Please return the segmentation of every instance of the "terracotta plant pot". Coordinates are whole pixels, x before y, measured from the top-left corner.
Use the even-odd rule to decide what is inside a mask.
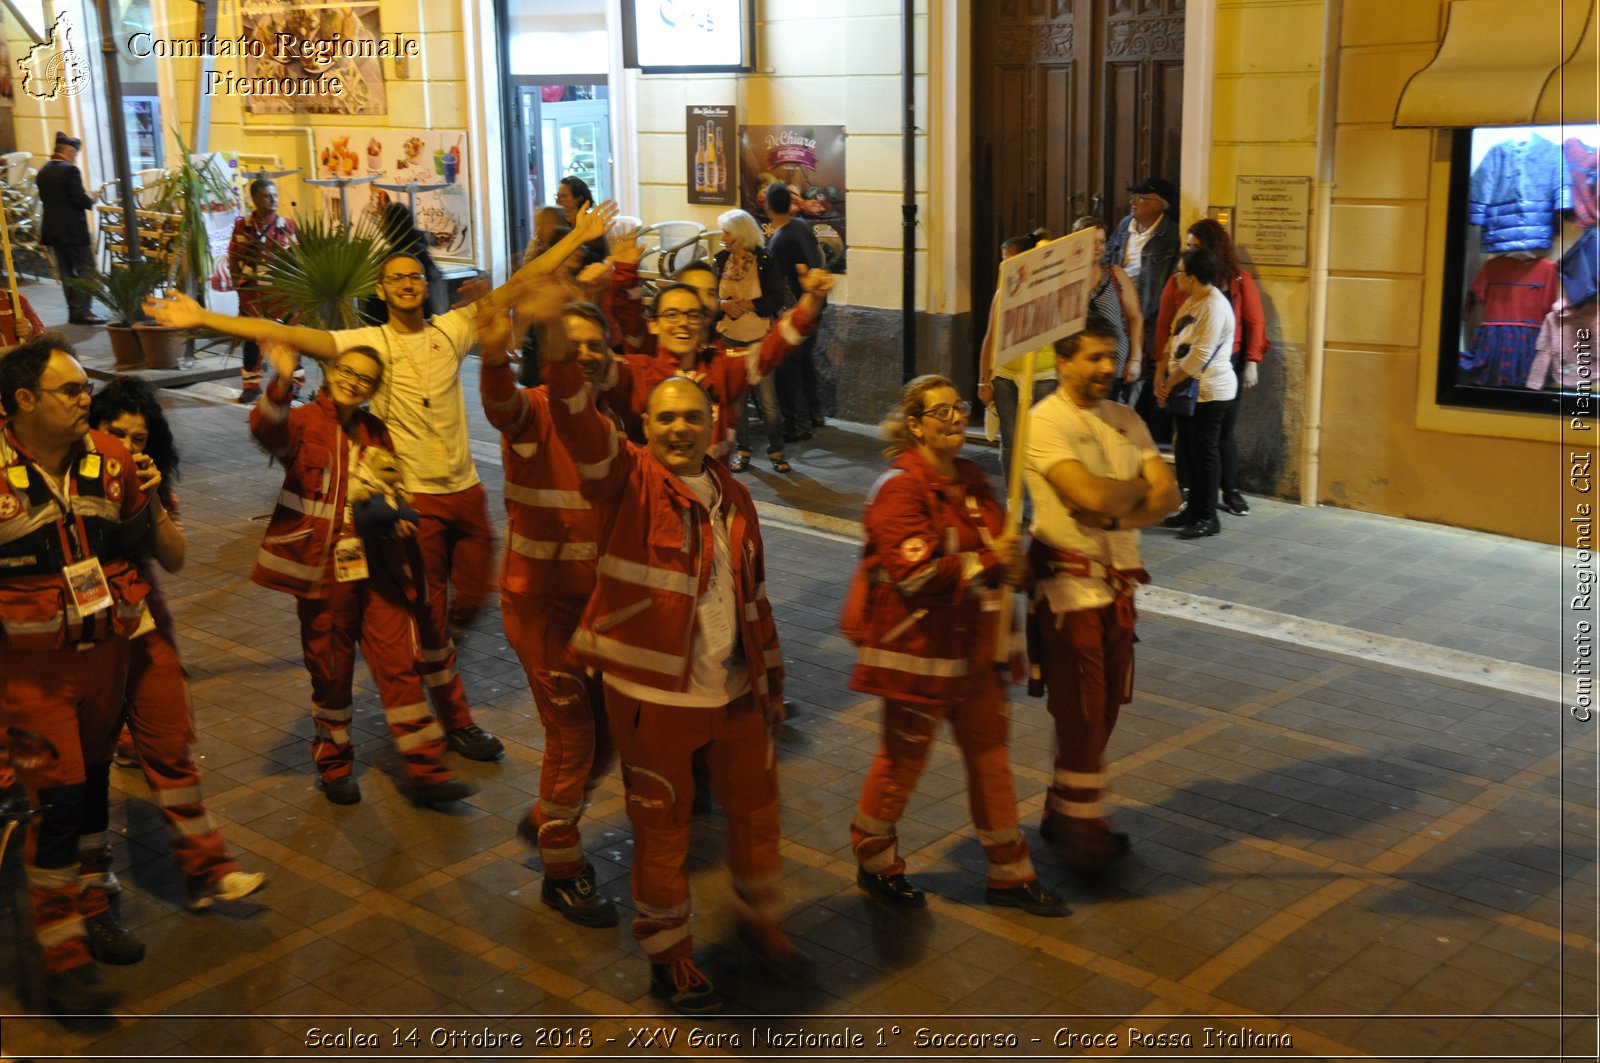
[[[153,325],[139,325],[133,327],[143,351],[142,358],[144,367],[150,369],[169,370],[178,368],[185,349],[184,329]]]
[[[131,326],[119,324],[107,324],[105,328],[110,340],[111,349],[114,356],[114,368],[118,373],[145,368],[145,358],[139,336]]]

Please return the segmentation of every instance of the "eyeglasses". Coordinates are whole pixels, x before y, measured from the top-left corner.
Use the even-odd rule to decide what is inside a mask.
[[[75,401],[81,397],[92,396],[95,388],[95,382],[75,382],[56,387],[34,389],[39,392],[50,392],[58,394],[70,402]]]
[[[424,278],[424,274],[419,272],[399,274],[392,274],[384,278],[382,282],[386,284],[395,284],[407,282],[421,282]]]
[[[378,378],[358,373],[344,364],[335,364],[331,369],[336,373],[366,388],[375,388],[379,382]]]
[[[687,322],[691,324],[702,324],[707,318],[707,314],[702,310],[670,310],[657,312],[656,319],[666,324],[676,324],[680,322]]]
[[[952,404],[941,404],[917,413],[918,417],[930,417],[947,422],[966,417],[971,413],[972,408],[969,402],[962,400]]]
[[[144,432],[130,433],[123,429],[113,427],[107,429],[109,434],[134,446],[142,449],[149,441],[149,434]]]

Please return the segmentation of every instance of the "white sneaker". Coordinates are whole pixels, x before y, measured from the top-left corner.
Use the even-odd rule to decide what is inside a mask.
[[[265,873],[236,871],[225,874],[222,878],[192,890],[188,902],[189,909],[193,911],[204,910],[218,901],[236,901],[253,894],[265,885],[266,877]]]

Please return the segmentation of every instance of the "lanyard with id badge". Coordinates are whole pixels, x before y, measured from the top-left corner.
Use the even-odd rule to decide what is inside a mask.
[[[347,494],[344,508],[340,534],[335,543],[334,552],[334,570],[337,583],[358,582],[369,578],[369,569],[364,542],[359,536],[349,532],[354,526],[351,505]],[[346,469],[358,466],[363,449],[352,441],[348,447]]]
[[[88,616],[107,609],[112,605],[112,594],[99,559],[92,555],[81,560],[66,564],[62,571],[72,603],[81,616]],[[75,514],[71,499],[78,494],[76,479],[69,472],[67,481],[59,484],[40,467],[41,477],[62,508],[64,516],[69,515],[77,524],[80,542],[88,542],[88,537],[80,515]],[[77,466],[77,475],[94,480],[100,480],[102,468],[102,455],[92,452],[81,457]],[[8,476],[12,488],[26,491],[29,485],[28,469],[21,465],[9,467]]]

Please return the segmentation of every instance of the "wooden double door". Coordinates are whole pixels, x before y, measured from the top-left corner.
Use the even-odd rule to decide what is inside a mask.
[[[1052,237],[1065,233],[1077,217],[1091,213],[1112,227],[1127,210],[1127,187],[1153,175],[1179,184],[1185,0],[982,0],[974,5],[973,302],[980,337],[995,283],[1001,241],[1043,227]]]

